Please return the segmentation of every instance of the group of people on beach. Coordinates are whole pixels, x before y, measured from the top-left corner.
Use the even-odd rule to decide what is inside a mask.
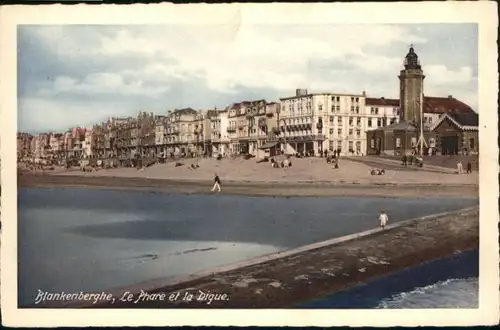
[[[406,168],[407,167],[409,163],[410,167],[414,162],[417,167],[423,167],[423,157],[415,153],[410,154],[412,155],[406,155],[406,154],[402,156],[402,166],[403,164]]]

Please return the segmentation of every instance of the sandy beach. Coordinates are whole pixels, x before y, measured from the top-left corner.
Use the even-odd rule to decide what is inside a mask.
[[[257,163],[254,158],[249,160],[239,159],[190,159],[182,160],[184,166],[176,167],[174,162],[163,164],[156,164],[142,170],[131,168],[103,169],[91,172],[83,172],[77,169],[70,170],[38,171],[19,175],[19,186],[49,186],[56,185],[98,187],[102,188],[157,189],[171,187],[185,193],[208,193],[215,173],[222,179],[223,193],[254,195],[302,196],[329,195],[413,196],[478,196],[478,173],[457,175],[453,169],[435,166],[420,168],[412,167],[404,168],[397,163],[386,160],[380,161],[376,167],[386,169],[386,175],[371,175],[370,170],[375,166],[364,164],[359,161],[341,160],[339,169],[335,169],[322,158],[292,158],[292,167],[275,169],[268,163]],[[199,165],[193,170],[190,165]]]

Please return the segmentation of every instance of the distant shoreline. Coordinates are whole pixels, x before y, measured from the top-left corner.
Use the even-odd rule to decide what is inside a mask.
[[[308,181],[296,182],[232,181],[222,181],[222,194],[254,196],[293,197],[332,196],[375,197],[479,197],[478,185],[468,184],[401,184],[367,184]],[[88,176],[76,175],[67,175],[35,174],[24,173],[18,176],[18,187],[78,187],[100,189],[108,189],[133,190],[154,192],[167,190],[180,193],[191,194],[211,194],[212,181],[204,180],[162,179]]]

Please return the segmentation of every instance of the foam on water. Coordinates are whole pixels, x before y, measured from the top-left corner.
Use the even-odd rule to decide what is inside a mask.
[[[478,304],[478,290],[479,284],[477,276],[463,279],[449,279],[426,286],[416,288],[411,291],[399,293],[382,300],[376,308],[399,308],[403,309],[408,308],[477,308]]]

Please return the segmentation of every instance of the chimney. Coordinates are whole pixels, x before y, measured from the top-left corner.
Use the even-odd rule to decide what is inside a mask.
[[[382,100],[386,99],[384,98],[386,97],[381,97]]]
[[[362,96],[365,97],[366,97],[366,91],[363,90],[362,92]]]
[[[448,95],[448,99],[453,99],[453,96],[452,95]]]
[[[304,96],[308,94],[308,93],[307,89],[296,89],[296,96]]]

